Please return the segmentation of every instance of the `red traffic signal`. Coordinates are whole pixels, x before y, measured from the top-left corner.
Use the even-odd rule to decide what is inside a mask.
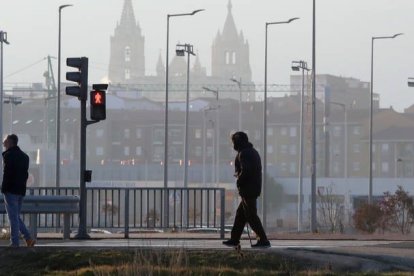
[[[92,120],[96,120],[97,121],[106,119],[106,91],[94,90],[90,92],[90,115]]]

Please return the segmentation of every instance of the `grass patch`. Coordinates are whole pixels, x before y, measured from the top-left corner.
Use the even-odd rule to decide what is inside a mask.
[[[328,268],[316,267],[312,264],[302,260],[288,259],[280,253],[268,251],[244,251],[244,258],[232,250],[208,251],[177,249],[98,249],[44,248],[36,247],[32,249],[23,248],[19,249],[6,249],[0,250],[0,275],[113,275],[264,275],[378,275],[378,273],[369,274],[359,273],[334,273]],[[396,274],[391,273],[381,275],[405,275],[400,273]]]

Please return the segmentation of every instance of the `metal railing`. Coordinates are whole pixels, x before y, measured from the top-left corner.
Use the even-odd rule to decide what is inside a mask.
[[[216,230],[220,234],[220,238],[224,238],[225,212],[225,188],[116,188],[112,187],[108,188],[88,187],[87,192],[87,225],[89,229],[95,228],[123,233],[126,239],[131,232],[143,230],[160,230],[187,231],[191,229],[196,230]],[[79,195],[79,189],[75,187],[37,187],[28,189],[27,194],[36,195]],[[40,231],[52,231],[63,227],[59,214],[39,214],[37,227]],[[78,226],[78,214],[71,217],[71,227],[74,231]],[[0,228],[8,225],[6,215],[0,215]],[[24,220],[28,222],[28,216],[23,216]]]

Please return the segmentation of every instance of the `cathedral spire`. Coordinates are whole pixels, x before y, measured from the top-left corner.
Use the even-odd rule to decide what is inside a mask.
[[[136,27],[136,22],[133,8],[132,4],[132,0],[125,0],[122,12],[120,24],[121,26]]]
[[[238,36],[236,27],[232,13],[232,5],[231,0],[229,0],[227,8],[228,8],[228,12],[224,27],[222,32],[223,36],[232,39],[236,38]]]

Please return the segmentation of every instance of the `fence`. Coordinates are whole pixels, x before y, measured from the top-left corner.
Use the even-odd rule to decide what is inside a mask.
[[[87,191],[87,228],[97,228],[101,230],[117,231],[117,233],[124,233],[124,237],[128,238],[130,233],[134,231],[146,230],[169,229],[178,231],[199,230],[216,230],[224,239],[225,209],[225,188],[106,188],[89,187]],[[37,187],[28,189],[28,194],[35,195],[79,195],[79,189],[74,187]],[[38,231],[50,231],[62,228],[63,226],[59,215],[51,214],[41,214],[38,218]],[[71,228],[75,230],[78,226],[78,214],[71,218]],[[5,227],[8,223],[6,215],[0,215],[0,227]],[[22,218],[28,223],[28,215]]]

